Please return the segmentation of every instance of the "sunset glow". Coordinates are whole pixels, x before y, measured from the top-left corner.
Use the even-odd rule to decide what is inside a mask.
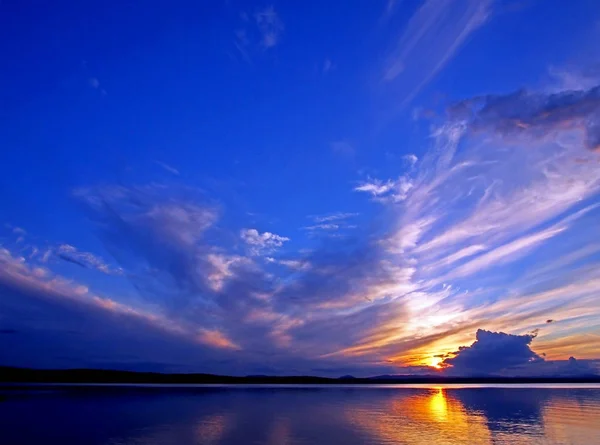
[[[5,20],[0,109],[0,195],[0,355],[4,365],[28,367],[110,368],[244,375],[393,376],[588,376],[600,374],[600,52],[600,7],[594,2],[507,2],[491,0],[340,3],[334,12],[302,2],[194,2],[166,11],[148,4],[141,24],[137,7],[110,2],[101,12],[87,6],[52,5],[53,12],[0,2],[0,20]]]

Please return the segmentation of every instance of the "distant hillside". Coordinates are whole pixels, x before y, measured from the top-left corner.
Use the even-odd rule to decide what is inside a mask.
[[[345,376],[337,379],[311,376],[255,376],[239,377],[197,373],[179,374],[88,369],[48,370],[7,367],[0,367],[0,382],[13,384],[18,383],[43,383],[48,384],[59,383],[154,384],[435,384],[456,383],[460,384],[513,383],[600,383],[600,376],[591,375],[574,378],[567,378],[561,377],[551,378],[545,377],[541,378],[471,377],[413,376],[404,375],[400,376],[388,375],[369,378],[357,378],[350,376]]]

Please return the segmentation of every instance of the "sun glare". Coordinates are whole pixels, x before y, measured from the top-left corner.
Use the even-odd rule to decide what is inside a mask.
[[[437,369],[441,369],[442,368],[441,364],[442,360],[440,357],[435,357],[434,355],[429,361],[429,366]]]

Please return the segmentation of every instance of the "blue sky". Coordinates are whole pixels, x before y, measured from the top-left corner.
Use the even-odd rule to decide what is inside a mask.
[[[596,372],[600,355],[599,263],[600,119],[600,6],[594,1],[395,0],[368,2],[242,2],[216,1],[158,3],[3,2],[0,6],[0,141],[1,250],[0,351],[6,365],[57,367],[89,366],[244,374],[252,373],[371,374],[424,372],[526,374]]]

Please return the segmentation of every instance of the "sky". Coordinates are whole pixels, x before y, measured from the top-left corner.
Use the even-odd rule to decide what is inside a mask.
[[[600,373],[600,25],[600,4],[593,0],[385,0],[337,2],[270,2],[223,0],[155,2],[7,1],[0,2],[0,365],[57,368],[82,367],[227,374],[324,375],[576,375]]]

